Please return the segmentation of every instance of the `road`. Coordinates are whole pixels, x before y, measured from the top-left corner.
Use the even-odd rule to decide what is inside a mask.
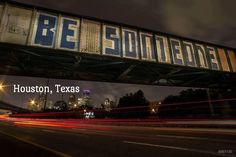
[[[7,157],[52,157],[56,156],[67,157],[147,157],[200,157],[211,157],[220,156],[231,157],[236,156],[236,130],[224,129],[208,129],[186,128],[143,127],[133,126],[125,126],[99,125],[83,123],[79,123],[75,120],[49,120],[31,119],[9,118],[0,118],[0,156]]]

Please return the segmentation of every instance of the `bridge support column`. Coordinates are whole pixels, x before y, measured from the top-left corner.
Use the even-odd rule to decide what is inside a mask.
[[[212,117],[216,116],[215,115],[214,109],[213,105],[211,101],[210,89],[208,87],[207,92],[207,94],[209,105],[210,112]]]

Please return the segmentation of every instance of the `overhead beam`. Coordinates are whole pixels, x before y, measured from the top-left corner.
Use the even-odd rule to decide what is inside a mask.
[[[117,80],[122,80],[126,77],[124,76],[127,76],[129,72],[130,73],[137,65],[135,64],[130,65],[125,71],[124,71],[118,76]]]

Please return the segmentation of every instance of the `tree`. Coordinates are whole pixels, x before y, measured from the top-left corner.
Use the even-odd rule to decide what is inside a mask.
[[[53,106],[53,110],[58,111],[66,111],[67,109],[67,103],[65,101],[59,100],[61,101],[57,101]]]
[[[134,93],[127,94],[119,99],[119,102],[117,108],[114,112],[116,112],[116,117],[123,118],[143,118],[147,116],[148,116],[149,112],[148,111],[148,107],[149,103],[147,99],[146,99],[142,90],[138,90],[137,92],[133,94]]]
[[[207,91],[204,89],[194,89],[196,90],[191,89],[187,89],[180,92],[179,95],[170,95],[165,98],[162,103],[162,106],[160,107],[159,114],[160,117],[193,117],[202,117],[209,116],[210,114],[209,103],[208,105],[207,99],[208,101]]]

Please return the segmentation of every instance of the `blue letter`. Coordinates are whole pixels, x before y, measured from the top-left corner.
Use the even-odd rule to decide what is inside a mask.
[[[171,49],[173,57],[173,60],[174,64],[180,65],[184,65],[183,55],[180,43],[180,41],[176,39],[170,39]]]
[[[63,23],[62,32],[60,32],[61,34],[61,42],[60,46],[61,48],[65,48],[69,49],[74,50],[77,48],[77,43],[75,42],[78,42],[78,38],[77,40],[78,35],[77,32],[78,34],[78,29],[77,25],[78,25],[77,21],[68,19],[63,19]]]
[[[119,27],[115,27],[106,25],[104,25],[103,42],[103,54],[105,54],[115,56],[120,56],[120,34]]]
[[[196,63],[194,50],[193,45],[192,43],[187,41],[183,41],[183,53],[185,57],[186,65],[191,67],[195,67],[197,66]]]
[[[220,70],[219,64],[219,60],[218,56],[216,52],[216,49],[214,47],[208,46],[207,45],[207,50],[209,57],[210,65],[212,70]]]
[[[153,36],[152,34],[144,33],[140,33],[141,54],[143,60],[156,61],[156,56],[154,51],[153,40]]]
[[[155,38],[156,44],[156,48],[157,52],[158,62],[163,63],[171,63],[170,53],[169,48],[167,37],[161,36],[157,36],[156,34]]]
[[[195,44],[197,55],[196,55],[198,58],[198,64],[200,68],[207,68],[205,69],[210,68],[208,66],[208,62],[207,61],[205,49],[203,45],[199,44]]]
[[[55,32],[56,28],[57,17],[43,14],[39,14],[38,20],[38,24],[34,41],[34,44],[37,44],[49,47],[53,47],[54,41]]]
[[[138,53],[138,49],[137,36],[137,32],[135,31],[123,29],[123,49],[124,57],[129,58],[133,58],[137,59],[139,58]]]

